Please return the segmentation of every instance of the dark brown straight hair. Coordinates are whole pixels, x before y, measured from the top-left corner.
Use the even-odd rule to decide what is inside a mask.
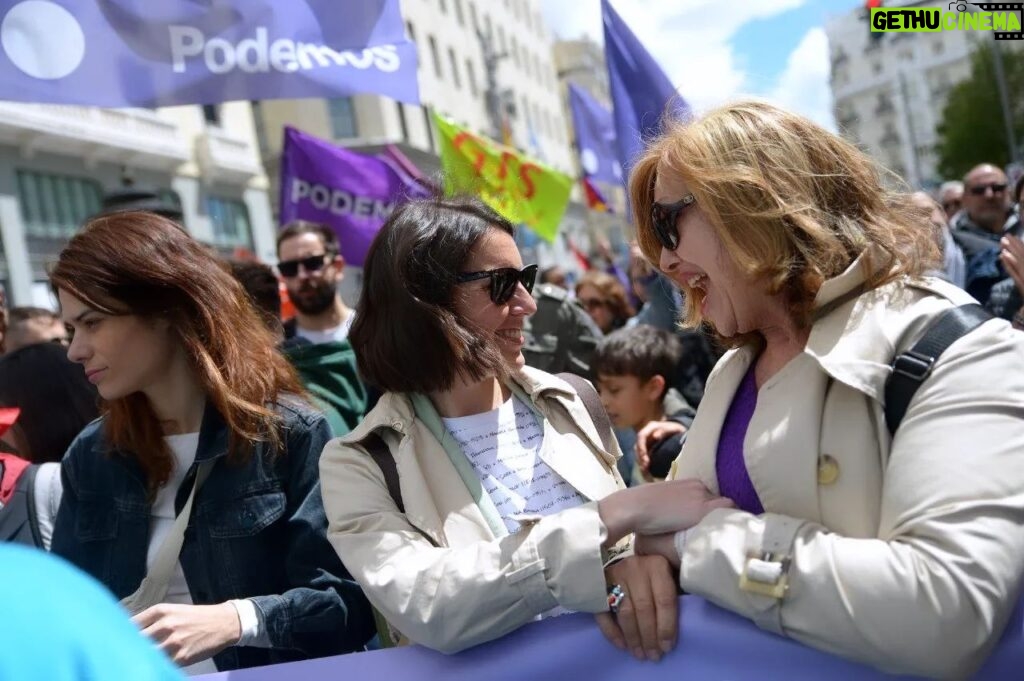
[[[400,205],[393,211],[370,247],[364,266],[364,284],[349,338],[356,353],[360,373],[368,382],[382,391],[425,393],[449,389],[459,377],[469,380],[481,380],[490,375],[503,376],[508,369],[491,336],[461,320],[454,312],[454,286],[475,244],[493,228],[513,236],[514,226],[477,198],[451,197],[417,200]]]
[[[277,417],[272,406],[282,393],[305,394],[296,373],[276,348],[276,340],[260,318],[243,289],[216,257],[174,222],[152,213],[133,211],[112,214],[91,219],[62,252],[50,276],[54,291],[65,290],[100,312],[167,320],[183,347],[209,403],[223,418],[228,426],[230,458],[240,462],[252,455],[254,441],[268,441],[276,453],[282,444]],[[143,469],[150,494],[168,481],[174,458],[164,443],[161,427],[145,395],[139,392],[105,403],[105,432],[112,448],[136,459]]]

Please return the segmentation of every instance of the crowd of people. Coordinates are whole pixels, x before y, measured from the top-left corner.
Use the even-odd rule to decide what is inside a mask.
[[[413,643],[452,653],[564,612],[591,613],[609,642],[641,660],[658,661],[677,645],[679,593],[698,594],[777,634],[893,672],[960,678],[981,666],[1017,602],[1024,563],[1024,182],[983,163],[933,196],[896,192],[862,151],[805,119],[761,102],[738,102],[669,128],[635,161],[628,188],[638,240],[624,264],[610,258],[570,284],[563,270],[523,262],[508,221],[475,197],[441,196],[400,204],[368,250],[359,304],[348,307],[337,291],[346,267],[335,232],[319,224],[292,222],[278,234],[276,266],[223,260],[171,220],[148,212],[118,211],[90,219],[62,251],[50,274],[60,311],[13,307],[4,318],[0,375],[0,538],[58,555],[106,588],[141,633],[188,675]],[[124,657],[168,679],[165,660],[127,647]],[[1,564],[33,566],[34,556],[2,546]],[[297,314],[282,321],[281,281]]]

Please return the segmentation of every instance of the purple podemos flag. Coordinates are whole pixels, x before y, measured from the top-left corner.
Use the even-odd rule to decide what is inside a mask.
[[[332,98],[361,93],[381,94],[407,103],[419,103],[415,45],[406,39],[398,0],[156,0],[0,0],[0,99],[109,107],[152,107],[282,98]]]
[[[428,192],[407,174],[398,170],[392,161],[351,151],[286,126],[281,161],[280,221],[282,225],[297,219],[307,220],[326,224],[334,229],[340,241],[342,254],[348,264],[361,267],[371,242],[396,204],[406,199],[426,196]]]
[[[620,164],[627,174],[646,141],[662,132],[662,123],[665,118],[683,120],[691,116],[690,108],[657,63],[610,4],[609,0],[601,0],[605,48],[605,55],[613,104],[614,121]]]

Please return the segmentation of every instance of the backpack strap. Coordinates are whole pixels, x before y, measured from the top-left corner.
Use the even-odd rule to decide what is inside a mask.
[[[19,481],[19,486],[24,490],[26,498],[27,506],[26,510],[31,537],[36,547],[45,548],[41,532],[39,521],[39,516],[37,512],[35,482],[37,473],[39,469],[39,465],[32,464],[27,468]]]
[[[613,452],[615,439],[611,422],[600,400],[599,394],[592,384],[584,378],[575,374],[564,372],[557,374],[557,377],[570,384],[582,401],[600,437],[603,446],[607,452]]]
[[[954,342],[993,317],[979,304],[969,304],[950,309],[941,315],[927,327],[924,334],[911,349],[896,356],[891,365],[892,371],[885,385],[885,420],[891,436],[895,434],[915,393],[930,375],[939,356]]]
[[[392,454],[383,440],[376,432],[371,432],[363,441],[363,446],[382,472],[389,494],[401,513],[405,513],[396,463]]]

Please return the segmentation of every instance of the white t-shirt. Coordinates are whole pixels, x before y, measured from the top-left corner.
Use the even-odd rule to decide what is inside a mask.
[[[540,454],[544,440],[543,427],[529,406],[514,395],[496,409],[481,414],[443,419],[445,427],[459,445],[480,479],[510,533],[518,531],[522,525],[515,519],[516,514],[550,515],[562,510],[575,507],[587,500],[541,459]]]
[[[47,462],[41,464],[37,470],[34,482],[34,504],[44,549],[50,551],[53,531],[62,496],[62,482],[60,474],[60,462]]]
[[[355,311],[350,311],[348,315],[341,324],[335,327],[323,330],[311,330],[303,328],[296,323],[296,335],[306,339],[315,344],[325,343],[334,341],[338,342],[343,341],[348,337],[355,315]]]
[[[173,527],[175,520],[175,498],[187,472],[194,461],[198,447],[199,432],[167,436],[164,439],[175,459],[174,465],[168,482],[158,490],[151,509],[150,526],[150,538],[147,555],[147,573],[152,569],[155,558],[166,537]],[[193,601],[179,560],[175,566],[170,579],[167,594],[162,602],[192,605]],[[209,658],[182,668],[185,674],[191,676],[218,672],[213,660]]]

